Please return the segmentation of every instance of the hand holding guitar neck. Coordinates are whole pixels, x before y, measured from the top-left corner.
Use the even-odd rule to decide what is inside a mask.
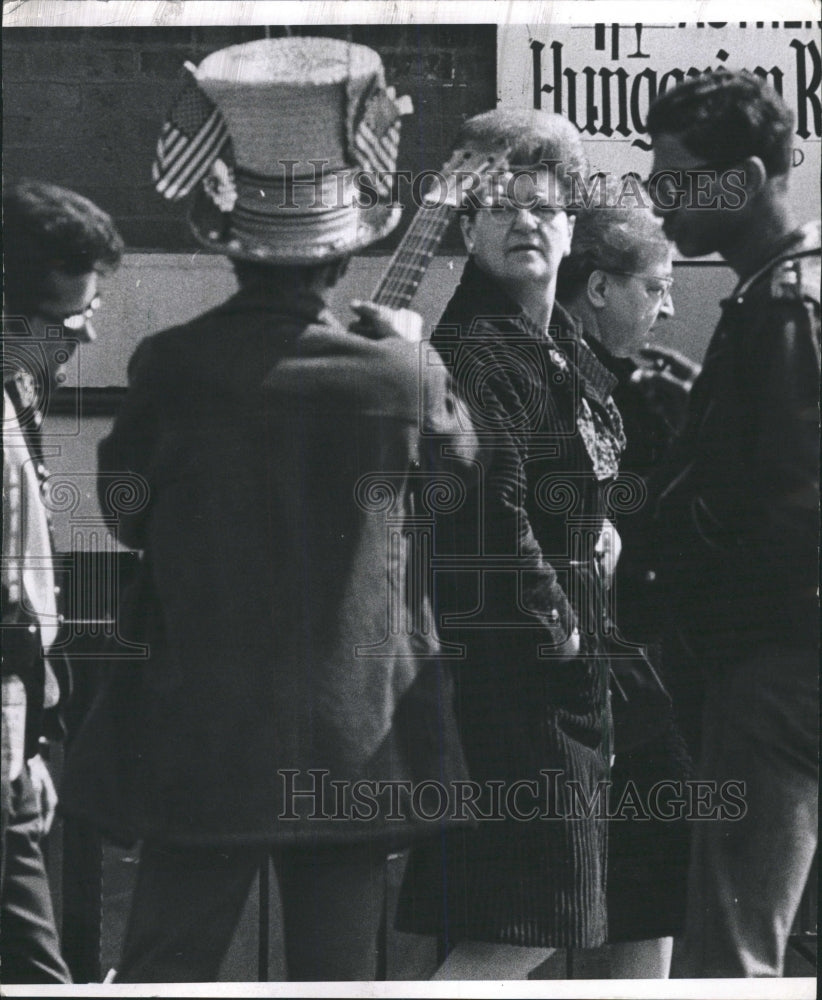
[[[410,342],[419,342],[422,338],[422,316],[410,309],[395,309],[372,302],[354,300],[350,303],[352,310],[360,316],[350,328],[352,331],[374,339],[397,336]]]

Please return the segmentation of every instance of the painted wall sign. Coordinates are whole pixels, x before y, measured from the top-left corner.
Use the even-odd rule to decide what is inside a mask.
[[[689,77],[715,68],[746,69],[765,78],[784,98],[795,114],[793,198],[798,213],[803,219],[819,215],[820,138],[822,134],[822,58],[820,54],[818,20],[654,24],[630,23],[565,24],[557,23],[507,24],[498,34],[498,97],[501,104],[539,108],[564,114],[576,123],[589,143],[589,153],[594,167],[620,175],[633,170],[646,177],[651,165],[650,143],[646,128],[648,108],[655,98]]]

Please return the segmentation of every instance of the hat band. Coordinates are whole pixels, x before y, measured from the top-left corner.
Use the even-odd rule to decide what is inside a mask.
[[[356,188],[350,171],[325,171],[314,179],[298,178],[294,181],[256,174],[237,166],[236,174],[237,199],[231,214],[231,236],[273,239],[284,245],[305,246],[315,241],[328,245],[343,245],[355,242],[358,226],[359,210],[355,202]]]

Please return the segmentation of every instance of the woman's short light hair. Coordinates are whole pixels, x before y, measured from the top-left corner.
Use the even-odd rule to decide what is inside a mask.
[[[507,149],[507,165],[515,172],[547,168],[552,172],[565,199],[569,202],[574,192],[574,184],[584,183],[588,170],[588,162],[579,129],[564,116],[551,112],[539,110],[499,108],[474,116],[463,123],[455,140],[456,147],[473,151],[497,152],[501,149]],[[471,215],[479,205],[469,195],[461,208]]]

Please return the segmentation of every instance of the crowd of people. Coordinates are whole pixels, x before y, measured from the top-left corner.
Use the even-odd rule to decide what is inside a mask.
[[[648,114],[654,199],[626,200],[608,177],[594,187],[579,130],[558,113],[495,109],[468,119],[453,142],[459,149],[504,151],[504,169],[487,172],[455,208],[468,261],[441,318],[428,332],[414,313],[379,302],[353,302],[359,322],[348,330],[330,311],[329,301],[353,254],[387,236],[400,219],[395,205],[355,198],[355,170],[376,162],[393,170],[402,104],[387,87],[377,53],[334,39],[284,38],[230,46],[193,67],[184,100],[207,111],[179,148],[161,136],[154,178],[159,190],[193,194],[192,228],[202,244],[231,258],[239,289],[227,302],[183,325],[145,337],[130,360],[128,391],[99,453],[100,476],[141,482],[146,502],[114,510],[110,487],[99,498],[122,544],[140,552],[139,569],[118,603],[118,634],[147,648],[146,659],[109,668],[66,758],[59,807],[118,843],[142,845],[117,982],[215,981],[257,870],[271,858],[279,882],[287,978],[306,981],[374,980],[388,853],[409,852],[395,926],[438,938],[442,961],[434,979],[524,979],[558,949],[606,949],[614,978],[782,976],[789,934],[817,848],[818,639],[817,564],[820,329],[820,226],[796,224],[789,196],[792,113],[758,76],[721,70],[689,79],[658,97]],[[99,278],[118,266],[124,247],[109,216],[85,198],[49,183],[24,179],[5,190],[2,888],[0,938],[3,982],[67,984],[41,848],[58,801],[44,758],[71,693],[70,670],[60,647],[41,421],[75,347],[93,340]],[[719,253],[738,279],[701,366],[647,343],[654,325],[672,314],[673,250],[687,259]],[[707,198],[731,169],[741,196],[735,209]],[[701,171],[699,205],[686,196]]]

